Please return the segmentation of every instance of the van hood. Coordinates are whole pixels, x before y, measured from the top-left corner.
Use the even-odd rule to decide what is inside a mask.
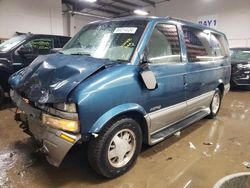
[[[244,60],[231,60],[231,64],[233,65],[236,64],[234,65],[239,64],[250,64],[250,61]]]
[[[15,90],[24,97],[28,98],[31,102],[46,103],[55,103],[66,102],[68,94],[81,82],[96,72],[100,70],[110,63],[110,61],[106,60],[92,58],[92,57],[76,55],[53,54],[51,55],[39,56],[33,61],[31,65],[21,70],[14,74],[10,77],[9,82],[11,88]]]

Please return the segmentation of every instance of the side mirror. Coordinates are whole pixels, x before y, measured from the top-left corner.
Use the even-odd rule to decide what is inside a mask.
[[[148,88],[146,89],[152,90],[156,89],[157,85],[156,77],[155,77],[154,73],[150,70],[145,70],[140,73],[143,81],[145,85]]]
[[[33,48],[28,46],[22,46],[18,51],[19,54],[23,55],[27,54],[31,54],[33,52]]]
[[[153,72],[149,69],[148,64],[149,62],[146,54],[148,53],[144,53],[141,58],[140,64],[141,68],[141,70],[140,74],[142,79],[144,83],[147,88],[147,89],[152,90],[156,89],[157,85],[157,81],[155,76]]]

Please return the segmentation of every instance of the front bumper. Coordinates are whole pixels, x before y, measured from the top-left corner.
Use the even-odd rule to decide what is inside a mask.
[[[81,135],[79,134],[73,134],[44,125],[41,121],[41,117],[42,111],[39,109],[33,107],[23,100],[21,96],[16,93],[15,91],[11,91],[11,97],[12,99],[15,103],[18,108],[25,113],[22,117],[22,122],[23,120],[27,124],[26,131],[27,132],[31,133],[31,134],[42,146],[40,150],[44,152],[49,163],[56,167],[60,166],[61,163],[68,152],[73,146],[76,143],[81,139]],[[71,138],[70,141],[64,139],[67,138]]]
[[[237,64],[233,65],[232,66],[231,82],[233,85],[240,86],[250,86],[250,69],[241,69],[237,68]]]

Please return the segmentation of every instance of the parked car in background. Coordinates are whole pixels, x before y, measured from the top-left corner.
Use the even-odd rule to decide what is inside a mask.
[[[42,146],[41,150],[45,153],[48,161],[55,166],[59,166],[71,147],[84,142],[88,142],[88,158],[91,166],[98,173],[109,178],[114,178],[128,171],[135,162],[141,150],[142,143],[152,145],[161,141],[176,132],[205,117],[214,118],[219,111],[222,99],[229,89],[231,67],[229,59],[229,50],[226,36],[221,32],[196,24],[171,18],[143,17],[129,17],[91,23],[83,28],[63,49],[60,53],[38,58],[29,66],[12,75],[9,81],[12,89],[11,96],[18,108],[15,118],[22,122],[21,128],[36,139]]]
[[[69,41],[70,37],[51,35],[46,35],[26,33],[28,34],[24,34],[18,35],[0,44],[0,76],[1,74],[0,83],[0,105],[4,98],[4,93],[9,91],[8,80],[9,76],[15,72],[27,66],[39,55],[44,54],[48,54],[52,53],[52,48],[61,48]]]
[[[232,88],[241,87],[246,87],[250,88],[250,48],[231,48],[231,63],[232,67],[231,80],[231,84]]]

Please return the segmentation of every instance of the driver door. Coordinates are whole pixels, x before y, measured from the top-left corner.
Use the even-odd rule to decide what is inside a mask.
[[[176,26],[171,24],[164,23],[160,23],[155,26],[151,38],[148,44],[148,54],[149,68],[154,74],[156,78],[157,82],[157,88],[152,91],[148,91],[148,96],[149,116],[151,123],[151,133],[157,131],[162,128],[166,127],[180,120],[186,116],[186,110],[187,106],[186,102],[185,87],[186,63],[182,63],[181,56],[181,50],[178,31]]]

